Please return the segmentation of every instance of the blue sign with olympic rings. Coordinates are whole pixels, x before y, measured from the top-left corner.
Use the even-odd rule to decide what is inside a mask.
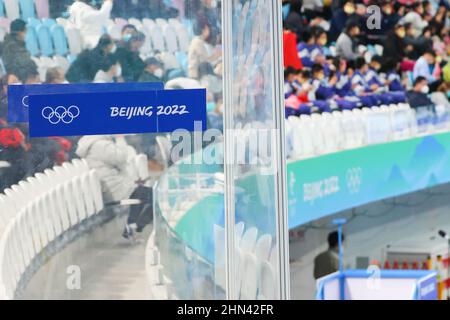
[[[206,130],[206,89],[192,89],[190,90],[153,90],[122,92],[75,93],[55,94],[45,94],[29,95],[29,115],[30,137],[69,136],[115,134],[131,134],[161,132],[170,132],[180,129],[191,131]]]
[[[8,85],[8,121],[11,123],[24,122],[28,122],[29,114],[29,96],[35,94],[53,94],[103,92],[127,92],[149,90],[164,90],[164,85],[160,82],[153,82],[149,83],[104,83],[94,84],[90,83],[76,84],[50,84],[28,85]]]

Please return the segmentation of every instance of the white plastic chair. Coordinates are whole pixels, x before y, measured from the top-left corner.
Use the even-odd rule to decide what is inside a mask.
[[[69,182],[65,182],[61,187],[63,188],[63,194],[70,222],[70,224],[72,227],[78,224],[79,220],[77,212],[76,201],[73,195],[73,192],[71,186]]]
[[[147,26],[152,43],[152,48],[161,52],[162,52],[166,51],[164,38],[162,32],[161,28],[159,26],[155,25],[156,26],[150,27]]]
[[[11,220],[15,215],[16,214],[16,210],[14,202],[10,199],[6,195],[0,194],[0,208],[2,208],[0,215],[5,223],[5,224]]]
[[[258,260],[263,261],[268,260],[271,251],[272,243],[272,236],[269,234],[263,234],[256,242],[255,249],[254,251],[256,256]]]
[[[38,252],[42,251],[46,247],[49,242],[50,237],[51,239],[51,234],[49,234],[49,222],[47,218],[46,210],[44,202],[42,196],[40,198],[33,202],[31,206],[34,216],[36,222],[35,226],[39,231],[39,236],[41,241],[40,244],[40,249]]]
[[[183,52],[188,52],[188,51],[190,44],[190,39],[189,34],[185,26],[183,25],[173,25],[173,27],[178,38],[179,50]]]
[[[257,259],[255,255],[250,253],[244,253],[244,272],[241,284],[240,295],[240,299],[245,300],[255,300],[257,296],[257,287],[258,273],[254,271],[258,269],[258,264]]]
[[[73,193],[73,197],[75,201],[75,205],[78,213],[79,222],[83,221],[89,217],[87,210],[86,210],[84,198],[82,194],[83,192],[83,187],[81,177],[77,177],[70,181],[69,180],[69,184]]]
[[[275,270],[269,262],[263,261],[261,266],[260,279],[259,283],[260,283],[259,291],[261,295],[264,299],[271,300],[277,299],[276,293],[277,283],[276,284]]]
[[[255,247],[258,234],[258,230],[254,227],[250,227],[244,234],[241,240],[240,247],[243,252],[253,252]]]
[[[155,19],[156,24],[161,28],[162,28],[168,25],[168,21],[164,19],[160,18],[156,18],[158,19]]]
[[[60,221],[62,229],[62,231],[67,231],[70,227],[70,221],[68,212],[63,195],[63,190],[61,186],[59,186],[55,188],[50,192],[51,201],[54,205],[55,206],[55,210]]]
[[[53,58],[54,63],[64,71],[64,73],[66,73],[70,66],[70,63],[66,57],[55,55]]]
[[[163,35],[165,39],[166,47],[168,51],[174,53],[178,51],[179,50],[177,37],[175,32],[173,28],[169,25],[166,25],[162,27]]]
[[[89,178],[90,190],[93,196],[95,205],[96,213],[98,213],[102,211],[104,207],[104,204],[102,195],[102,191],[100,181],[94,169],[89,172]]]
[[[4,0],[5,12],[8,19],[13,20],[20,18],[20,12],[19,1],[17,0]]]
[[[59,216],[60,214],[56,208],[56,204],[53,200],[51,192],[49,192],[44,195],[44,201],[45,207],[47,211],[48,218],[50,222],[53,233],[50,229],[50,233],[54,236],[49,240],[52,241],[57,237],[62,234],[63,230],[60,217]]]
[[[153,27],[157,26],[156,25],[155,21],[151,19],[147,18],[144,18],[142,21],[143,25],[149,30]]]
[[[67,40],[68,40],[68,44],[70,52],[73,55],[77,55],[81,53],[83,49],[83,43],[80,31],[74,26],[72,25],[67,25],[65,28]]]
[[[143,24],[140,20],[139,20],[135,18],[130,18],[129,20],[128,18],[128,23],[133,25],[137,28],[138,28],[144,25]]]

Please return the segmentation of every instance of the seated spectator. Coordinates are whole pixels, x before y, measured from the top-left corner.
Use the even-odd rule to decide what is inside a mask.
[[[302,40],[298,45],[297,49],[298,51],[298,55],[301,59],[302,65],[306,67],[311,68],[314,63],[313,59],[312,54],[317,48],[317,47],[314,35],[309,31],[304,31],[302,34]]]
[[[135,34],[139,31],[137,29],[134,25],[130,24],[128,24],[124,26],[121,31],[121,38],[118,42],[117,45],[117,47],[126,47],[133,34]]]
[[[428,96],[430,92],[427,79],[422,76],[418,76],[415,80],[413,89],[407,93],[407,98],[408,102],[413,109],[424,108],[430,108],[435,105]]]
[[[189,47],[188,54],[188,77],[195,79],[199,79],[199,65],[204,62],[207,62],[213,65],[221,56],[221,52],[218,50],[210,53],[211,46],[207,43],[211,35],[211,29],[206,19],[198,19],[194,25],[194,32],[195,36],[191,42]]]
[[[416,1],[412,6],[412,10],[409,12],[401,19],[402,23],[410,23],[414,29],[416,37],[422,34],[423,29],[429,24],[421,17],[424,13],[423,5],[422,5],[421,1]]]
[[[387,83],[383,78],[382,80],[380,73],[382,66],[382,59],[380,56],[376,55],[372,57],[372,58],[367,71],[365,77],[366,82],[371,86],[376,85],[378,90],[383,88]]]
[[[416,79],[420,76],[425,78],[428,82],[431,91],[434,92],[442,82],[441,79],[439,63],[437,63],[436,58],[436,53],[431,49],[427,49],[423,54],[416,63],[414,67],[413,74],[414,79]]]
[[[137,32],[132,34],[128,42],[124,46],[117,48],[115,55],[122,68],[122,76],[125,82],[133,82],[137,81],[142,74],[146,66],[144,62],[140,56],[140,50],[144,43],[145,39],[145,35],[141,32]]]
[[[372,78],[368,77],[369,69],[368,65],[363,57],[361,57],[356,60],[355,65],[356,70],[355,71],[352,78],[352,83],[353,89],[357,95],[363,95],[375,92],[379,89],[379,84],[372,81]]]
[[[138,81],[141,82],[162,82],[164,78],[164,72],[162,63],[156,58],[152,57],[145,60],[145,68]]]
[[[296,34],[298,39],[300,39],[305,29],[306,28],[304,19],[301,12],[302,12],[302,1],[300,0],[291,0],[290,3],[290,9],[288,15],[285,20],[285,25],[288,30],[290,30]]]
[[[406,33],[405,26],[401,24],[397,24],[394,29],[388,32],[385,43],[384,42],[383,58],[385,61],[391,58],[396,65],[403,62],[406,56],[405,48],[406,46],[405,40]]]
[[[358,43],[357,38],[360,33],[359,23],[353,22],[350,21],[347,25],[345,31],[341,33],[336,43],[336,55],[342,59],[349,60],[356,60],[359,56],[358,47]]]
[[[40,78],[40,76],[37,70],[32,66],[28,66],[22,70],[20,77],[21,82],[25,84],[41,84],[42,82]]]
[[[386,75],[387,84],[389,88],[389,91],[396,92],[402,91],[403,92],[405,91],[405,87],[401,78],[401,77],[398,72],[398,66],[393,59],[391,59],[386,61],[383,67],[385,71]]]
[[[65,78],[64,72],[62,68],[58,67],[52,67],[54,68],[50,68],[47,70],[45,83],[48,84],[62,84],[67,83],[67,80]]]
[[[88,82],[92,82],[98,71],[105,68],[105,66],[109,64],[111,57],[111,53],[114,47],[114,40],[108,35],[103,35],[95,48],[91,50],[87,49],[83,51],[71,65],[66,75],[67,80],[72,83]]]
[[[314,64],[311,69],[312,77],[312,85],[315,90],[316,99],[321,100],[326,100],[330,99],[335,95],[334,91],[332,87],[336,84],[337,80],[335,76],[327,81],[324,69],[322,65],[318,64]]]
[[[113,55],[111,58],[110,56],[109,62],[102,67],[97,73],[95,77],[93,82],[96,83],[105,83],[122,82],[121,77],[121,67],[117,60]]]
[[[143,228],[152,220],[152,193],[151,189],[138,184],[134,177],[134,173],[136,169],[132,163],[127,161],[129,157],[136,155],[136,151],[120,136],[104,135],[102,136],[84,136],[79,140],[76,154],[87,161],[90,167],[96,170],[101,181],[104,200],[107,203],[115,202],[131,198],[142,200],[144,204],[131,207],[128,219],[122,235],[127,239],[134,237],[134,232],[142,232]]]
[[[31,58],[30,54],[26,48],[25,41],[27,30],[25,20],[17,19],[12,21],[10,27],[10,33],[5,38],[3,45],[2,59],[7,72],[8,73],[17,75],[20,79],[24,79],[23,72],[24,69],[31,70],[37,70],[37,66]]]
[[[84,44],[88,48],[94,48],[99,41],[100,35],[103,35],[103,29],[107,24],[108,20],[110,19],[111,11],[113,7],[113,0],[105,0],[99,10],[90,4],[91,0],[75,0],[69,9],[70,18],[69,19],[80,31],[82,35]]]
[[[289,67],[284,70],[284,90],[285,98],[287,98],[291,95],[296,93],[296,89],[294,85],[295,79],[296,81],[297,76],[300,72],[300,70],[297,70],[291,67]]]
[[[330,41],[335,41],[344,30],[349,23],[349,21],[357,22],[356,8],[355,4],[353,0],[348,0],[344,2],[343,6],[337,9],[334,13],[331,22],[330,31],[329,33]]]

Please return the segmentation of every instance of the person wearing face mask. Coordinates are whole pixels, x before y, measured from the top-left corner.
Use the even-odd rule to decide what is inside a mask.
[[[337,56],[348,61],[354,61],[359,57],[357,36],[358,37],[360,33],[360,27],[357,22],[349,21],[347,24],[345,31],[341,33],[336,43],[336,56]]]
[[[339,270],[339,235],[337,231],[332,231],[334,232],[329,233],[327,240],[328,244],[328,249],[315,257],[314,262],[314,270],[313,274],[315,280],[325,276],[335,272]],[[344,242],[345,238],[344,234],[342,234],[342,243]]]
[[[422,76],[418,76],[415,80],[414,85],[412,90],[408,91],[407,96],[407,100],[410,105],[412,109],[426,108],[430,109],[434,108],[434,104],[428,96],[430,92],[427,79]]]
[[[315,39],[313,33],[308,30],[309,31],[304,31],[301,38],[303,40],[298,44],[297,49],[299,58],[300,57],[302,65],[309,68],[314,64],[313,60],[311,56],[312,52],[317,48]]]
[[[332,18],[330,28],[329,37],[330,41],[336,41],[336,40],[345,28],[349,20],[350,21],[358,21],[359,17],[356,13],[356,7],[354,1],[349,0],[344,2],[343,6],[335,11]]]
[[[118,80],[120,79],[121,75],[121,67],[117,60],[114,56],[111,56],[109,60],[108,64],[105,64],[102,69],[98,71],[95,77],[93,82],[96,83],[106,83],[119,82]]]
[[[416,63],[414,67],[413,74],[414,79],[420,76],[425,78],[427,80],[431,90],[434,92],[437,88],[442,83],[440,74],[434,71],[440,68],[436,58],[436,53],[431,49],[427,49],[423,54]]]
[[[414,29],[416,36],[420,35],[425,27],[428,26],[428,22],[421,17],[425,14],[424,9],[421,1],[418,1],[411,6],[412,10],[405,15],[401,20],[402,24],[410,23]]]
[[[124,26],[121,31],[121,38],[117,43],[117,47],[125,47],[132,37],[132,35],[138,32],[137,28],[133,25],[132,24],[128,24]]]
[[[122,76],[125,82],[132,82],[137,81],[142,74],[146,66],[146,65],[140,56],[140,50],[144,43],[145,39],[145,35],[141,32],[133,33],[131,37],[125,46],[117,48],[115,54],[119,62],[122,67]]]
[[[404,40],[406,33],[405,26],[402,24],[397,24],[394,29],[389,32],[387,36],[386,40],[384,44],[383,59],[384,61],[393,60],[393,63],[397,64],[402,63],[406,56],[405,49],[405,44]]]
[[[146,66],[143,72],[138,81],[141,82],[162,82],[164,77],[164,72],[162,63],[156,58],[152,57],[145,60],[145,62]]]
[[[72,83],[89,82],[93,81],[98,71],[104,69],[109,64],[113,49],[115,45],[113,39],[108,35],[102,35],[96,47],[91,50],[87,49],[80,53],[75,61],[71,65],[66,74],[67,80]]]

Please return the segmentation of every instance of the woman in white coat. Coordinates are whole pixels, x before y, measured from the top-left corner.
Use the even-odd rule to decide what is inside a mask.
[[[98,10],[89,4],[90,0],[75,0],[75,2],[70,6],[69,11],[70,16],[69,20],[80,30],[83,38],[83,43],[85,48],[94,48],[97,44],[100,37],[104,32],[104,28],[107,26],[107,22],[110,18],[113,5],[113,0],[104,0],[104,1],[100,9]]]
[[[139,185],[135,167],[128,160],[137,154],[135,149],[128,144],[122,136],[102,135],[96,136],[84,136],[79,140],[76,154],[87,161],[90,168],[95,169],[101,181],[104,200],[105,203],[109,203],[129,199],[137,199],[142,200],[143,204],[132,206],[130,212],[127,223],[123,232],[124,238],[130,238],[134,236],[134,232],[142,232],[143,228],[152,221],[152,189]]]

